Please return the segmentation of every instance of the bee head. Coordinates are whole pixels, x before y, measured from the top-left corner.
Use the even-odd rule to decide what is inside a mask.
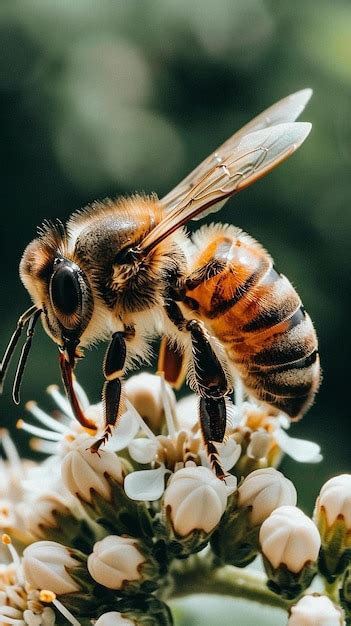
[[[43,311],[43,323],[47,332],[65,354],[66,358],[73,367],[75,358],[81,355],[77,351],[81,336],[91,320],[94,306],[92,290],[84,270],[72,259],[68,256],[64,231],[62,227],[46,225],[39,237],[28,245],[23,255],[20,266],[20,274],[22,281],[29,292],[36,306]]]

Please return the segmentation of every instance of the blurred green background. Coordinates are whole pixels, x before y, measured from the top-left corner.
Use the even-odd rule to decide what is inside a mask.
[[[326,460],[318,466],[298,466],[286,459],[282,467],[299,488],[300,504],[310,512],[321,483],[333,473],[350,470],[350,424],[348,403],[349,355],[346,345],[349,334],[350,250],[351,146],[351,7],[350,1],[196,0],[2,0],[0,4],[1,212],[1,344],[4,348],[19,314],[29,305],[29,299],[18,278],[18,264],[23,250],[44,218],[67,218],[72,211],[95,199],[141,190],[163,194],[173,187],[187,172],[246,121],[283,96],[310,85],[315,94],[302,119],[313,121],[313,132],[306,143],[291,160],[226,205],[219,219],[237,224],[258,239],[272,254],[278,267],[295,284],[319,332],[324,381],[316,403],[302,422],[293,427],[292,434],[320,442]],[[24,401],[34,399],[49,409],[45,386],[59,380],[57,350],[39,327],[23,385],[22,406],[15,408],[10,399],[11,370],[1,405],[1,424],[10,426],[24,414]],[[97,401],[102,382],[102,348],[88,353],[78,372],[92,400]]]

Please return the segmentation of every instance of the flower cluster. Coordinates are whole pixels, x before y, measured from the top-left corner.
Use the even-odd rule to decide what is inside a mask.
[[[257,600],[287,608],[289,626],[343,624],[351,615],[351,475],[334,477],[324,485],[317,499],[313,521],[297,507],[296,487],[276,468],[283,453],[288,453],[296,460],[315,463],[321,458],[318,444],[288,437],[288,420],[280,415],[271,415],[268,409],[243,399],[238,390],[235,405],[228,405],[230,422],[224,443],[218,445],[218,459],[226,474],[222,481],[212,471],[202,440],[197,417],[197,398],[191,395],[177,403],[173,392],[160,375],[140,374],[126,381],[123,413],[113,436],[99,455],[91,453],[92,435],[75,422],[68,402],[54,385],[48,391],[60,410],[54,419],[31,401],[26,407],[41,426],[22,421],[17,425],[34,436],[29,442],[34,450],[47,456],[41,463],[22,462],[7,432],[0,433],[5,457],[0,476],[1,511],[4,563],[0,572],[0,624],[40,626],[68,623],[85,626],[172,625],[172,616],[167,602],[172,596],[219,589],[216,580],[226,577],[223,593],[253,598],[252,588],[257,587]],[[85,414],[96,423],[99,435],[103,426],[102,405],[91,405],[81,387],[75,382],[76,392]],[[249,565],[257,558],[262,559],[266,574],[264,579]],[[316,594],[312,584],[316,576],[325,581],[325,594]]]

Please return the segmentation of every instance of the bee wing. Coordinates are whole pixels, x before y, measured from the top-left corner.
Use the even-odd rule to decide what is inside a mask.
[[[242,190],[263,176],[291,155],[302,143],[308,135],[311,129],[311,123],[295,123],[280,124],[253,132],[243,136],[239,142],[226,156],[202,174],[194,183],[191,188],[165,217],[146,237],[139,246],[144,251],[152,248],[182,225],[199,216],[203,217],[209,212],[219,209],[230,196]]]
[[[171,210],[185,198],[192,188],[196,185],[206,172],[229,156],[244,136],[256,131],[283,123],[294,122],[302,112],[312,95],[312,89],[304,89],[288,96],[274,104],[256,117],[235,133],[200,164],[169,193],[160,201],[167,212]]]

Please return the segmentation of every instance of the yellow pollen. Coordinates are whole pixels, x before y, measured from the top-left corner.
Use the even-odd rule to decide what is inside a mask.
[[[35,401],[32,400],[28,401],[25,405],[25,409],[29,411],[34,407],[38,405],[37,404]]]
[[[0,509],[0,513],[5,516],[9,516],[9,511],[8,507],[5,506]]]
[[[74,435],[70,434],[66,434],[64,437],[65,440],[70,443],[74,441],[76,437]]]
[[[49,590],[43,590],[45,589],[41,590],[39,594],[39,598],[41,602],[50,603],[54,602],[56,598],[56,594],[53,592]]]
[[[19,419],[16,424],[16,426],[18,429],[22,429],[23,427],[24,421],[21,419]]]
[[[46,391],[49,393],[53,391],[58,391],[59,389],[58,385],[53,384],[48,386]]]
[[[8,534],[4,533],[1,538],[2,542],[4,545],[8,545],[12,544],[12,542],[10,536]]]

